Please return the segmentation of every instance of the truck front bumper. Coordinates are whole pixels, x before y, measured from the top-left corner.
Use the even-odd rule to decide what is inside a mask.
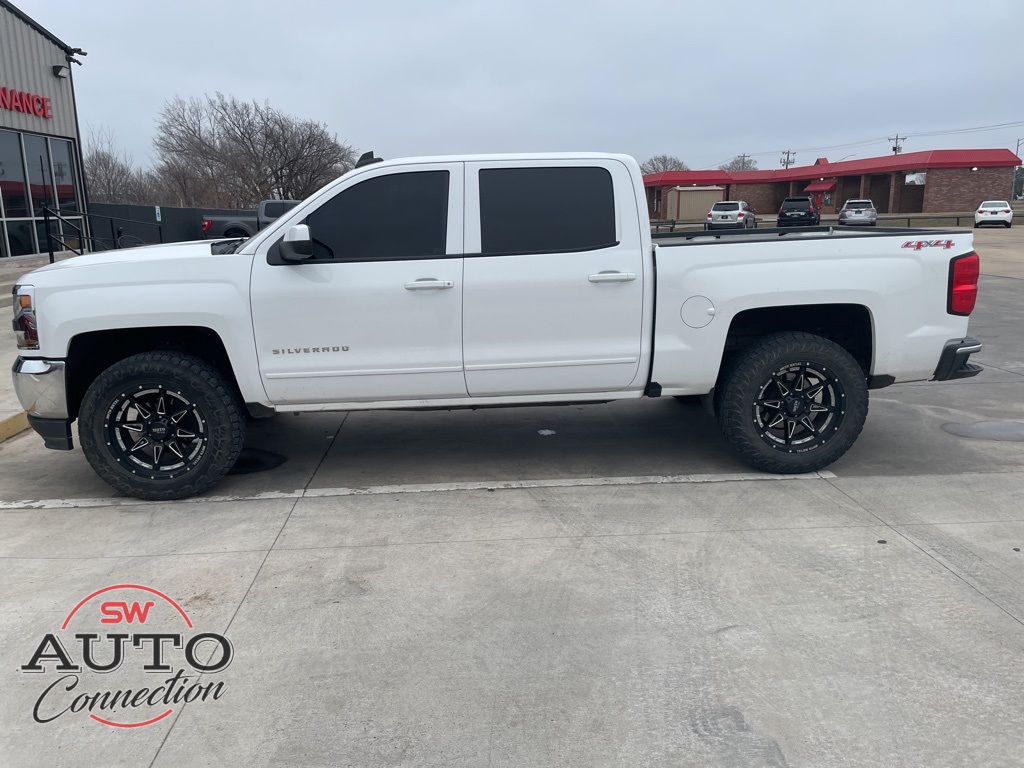
[[[971,336],[947,341],[933,376],[933,381],[940,381],[972,377],[977,375],[983,370],[982,366],[968,362],[970,355],[981,350],[983,345]]]
[[[73,446],[68,408],[65,362],[57,360],[29,359],[18,357],[12,368],[14,389],[33,429],[42,437],[47,448],[62,450],[71,450]]]

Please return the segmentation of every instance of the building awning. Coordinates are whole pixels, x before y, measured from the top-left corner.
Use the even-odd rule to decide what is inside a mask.
[[[836,187],[836,181],[832,180],[833,181],[823,181],[813,182],[804,188],[804,192],[832,192]]]

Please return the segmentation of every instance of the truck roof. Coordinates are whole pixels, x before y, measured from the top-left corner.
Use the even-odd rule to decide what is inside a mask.
[[[632,156],[621,153],[593,152],[547,152],[543,153],[502,153],[457,155],[419,156],[386,159],[363,167],[371,168],[391,165],[437,163],[466,162],[516,161],[521,162],[608,159],[630,162],[636,162]]]

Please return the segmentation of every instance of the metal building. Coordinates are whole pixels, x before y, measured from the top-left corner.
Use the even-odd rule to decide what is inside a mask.
[[[61,237],[71,245],[82,235],[85,197],[82,179],[81,144],[74,94],[72,70],[84,52],[63,42],[6,0],[0,0],[0,258],[45,252],[47,247],[44,207],[59,212],[68,220]]]

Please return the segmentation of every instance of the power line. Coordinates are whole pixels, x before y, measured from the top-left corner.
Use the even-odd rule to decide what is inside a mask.
[[[882,136],[878,136],[871,138],[834,145],[810,147],[799,147],[795,150],[770,150],[753,153],[747,156],[752,158],[783,154],[790,151],[794,153],[857,148],[881,143],[887,141],[892,141],[892,137]],[[1011,122],[964,128],[916,132],[897,137],[900,139],[945,136],[1007,129],[1024,126],[1024,120]],[[713,168],[728,162],[728,159],[706,167]]]

